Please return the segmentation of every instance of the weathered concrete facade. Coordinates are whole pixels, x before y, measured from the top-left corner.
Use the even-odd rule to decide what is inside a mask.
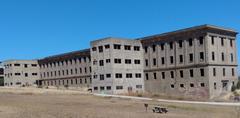
[[[143,67],[143,51],[141,42],[137,40],[131,40],[115,38],[107,38],[103,39],[94,41],[91,42],[91,49],[92,67],[93,71],[92,74],[93,82],[92,84],[93,88],[93,92],[98,93],[117,94],[121,94],[142,93],[144,90]]]
[[[7,86],[31,86],[36,85],[36,80],[40,79],[39,78],[39,69],[38,64],[36,60],[11,60],[3,62],[4,64],[5,69],[4,70],[5,77],[4,78],[4,85]]]
[[[91,64],[90,51],[91,50],[87,49],[86,50],[82,50],[63,54],[44,58],[39,60],[38,62],[40,67],[40,76],[39,85],[47,86],[68,87],[73,87],[86,89],[91,87]]]
[[[225,91],[230,91],[232,84],[236,83],[237,79],[237,74],[236,70],[237,66],[236,45],[236,32],[232,30],[206,25],[180,30],[173,32],[138,39],[141,40],[145,49],[145,91],[154,94],[160,94],[174,96],[207,98],[211,98],[219,95]]]

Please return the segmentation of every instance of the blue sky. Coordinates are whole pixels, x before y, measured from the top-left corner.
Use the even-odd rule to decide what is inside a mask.
[[[91,40],[112,36],[114,37],[135,38],[166,32],[202,24],[210,24],[233,28],[240,32],[240,1],[238,0],[0,0],[0,42],[1,46],[0,53],[0,60],[13,59],[30,59],[41,58],[50,55],[62,53],[81,49],[88,48]],[[240,62],[240,58],[238,58],[238,62]],[[238,40],[238,46],[240,43]]]

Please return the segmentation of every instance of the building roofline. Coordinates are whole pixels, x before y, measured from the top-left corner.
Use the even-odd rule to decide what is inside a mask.
[[[204,25],[195,26],[188,28],[186,28],[174,31],[163,33],[149,36],[135,39],[137,40],[141,40],[157,37],[161,37],[169,35],[176,34],[184,32],[192,31],[202,29],[208,28],[220,30],[226,31],[238,34],[239,33],[235,30],[230,28],[221,27],[213,25],[208,24],[204,24]]]
[[[91,41],[90,43],[104,40],[112,39],[125,40],[134,40],[132,39],[125,38],[117,37],[104,37],[106,38],[102,38],[95,40]]]

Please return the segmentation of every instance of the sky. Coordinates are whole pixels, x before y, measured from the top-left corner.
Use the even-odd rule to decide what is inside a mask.
[[[210,24],[234,29],[240,31],[240,0],[0,0],[0,61],[11,59],[37,59],[52,55],[88,48],[90,47],[90,41],[107,37],[117,37],[133,39],[166,32],[173,31],[179,29],[205,24]],[[240,62],[240,51],[238,51],[238,62]],[[240,42],[238,39],[237,44],[239,49]]]

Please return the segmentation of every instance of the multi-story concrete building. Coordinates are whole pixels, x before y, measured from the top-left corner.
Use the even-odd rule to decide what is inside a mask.
[[[38,82],[39,85],[48,86],[68,87],[87,88],[91,87],[91,64],[90,51],[91,50],[87,49],[86,50],[82,50],[53,56],[48,57],[41,59],[38,61],[40,68],[40,79]]]
[[[5,69],[4,70],[5,77],[4,78],[4,85],[7,86],[31,86],[36,85],[36,80],[40,79],[39,78],[39,69],[38,64],[36,60],[9,60],[4,62],[3,61]]]
[[[92,84],[93,88],[93,92],[101,93],[114,94],[138,93],[144,91],[143,66],[143,51],[141,42],[137,40],[133,40],[114,38],[107,38],[98,40],[91,42],[91,47],[92,69],[92,74],[93,82]]]
[[[145,52],[144,56],[145,62],[144,73],[145,71],[145,91],[154,94],[158,94],[174,96],[190,97],[211,98],[215,96],[219,96],[223,92],[231,90],[231,86],[236,83],[237,79],[237,67],[236,44],[236,36],[237,32],[233,30],[207,25],[198,26],[190,28],[167,33],[141,38],[140,39],[143,45]]]

